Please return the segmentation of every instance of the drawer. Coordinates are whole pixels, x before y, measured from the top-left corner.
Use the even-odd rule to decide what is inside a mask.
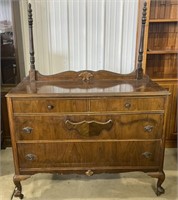
[[[14,113],[45,113],[66,112],[104,112],[111,111],[115,112],[124,111],[129,112],[127,111],[152,110],[163,110],[164,108],[164,98],[144,98],[138,97],[140,98],[108,98],[86,99],[68,99],[46,98],[31,98],[21,99],[17,98],[13,99],[13,107]]]
[[[66,99],[48,98],[32,98],[20,99],[17,98],[13,99],[13,107],[14,113],[46,113],[65,112],[86,112],[88,108],[87,100],[85,99]]]
[[[95,99],[91,99],[90,102],[90,110],[91,112],[104,111],[129,111],[150,110],[148,111],[155,110],[164,110],[164,98],[158,97],[144,98],[140,97],[134,98],[124,97],[126,98],[109,98]]]
[[[97,115],[73,115],[47,116],[18,116],[14,117],[16,137],[17,140],[52,140],[81,139],[86,139],[84,140],[93,139],[98,140],[105,139],[103,140],[116,139],[161,139],[162,135],[163,114],[132,114],[128,115],[124,114],[111,114],[103,115],[99,114]]]
[[[144,166],[158,166],[160,163],[160,159],[161,147],[159,141],[123,141],[117,142],[66,142],[44,143],[36,143],[38,144],[30,143],[22,143],[17,146],[19,158],[19,164],[21,169],[26,168],[39,168],[70,167],[68,168],[75,167],[95,167],[124,166],[140,166],[141,169]]]

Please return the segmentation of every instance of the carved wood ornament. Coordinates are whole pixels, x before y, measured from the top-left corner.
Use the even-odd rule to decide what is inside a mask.
[[[86,71],[79,74],[80,79],[81,78],[83,82],[89,82],[90,80],[93,76],[93,74],[89,72]]]

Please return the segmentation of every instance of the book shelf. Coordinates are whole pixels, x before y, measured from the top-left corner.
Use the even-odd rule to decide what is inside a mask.
[[[167,133],[167,147],[175,147],[177,143],[177,86],[178,80],[177,76],[178,68],[178,0],[164,0],[160,1],[156,0],[147,0],[148,10],[147,15],[147,19],[145,35],[144,48],[144,72],[149,75],[151,79],[155,80],[161,85],[171,92],[169,99],[169,103],[167,111],[167,116],[169,119],[166,127]]]

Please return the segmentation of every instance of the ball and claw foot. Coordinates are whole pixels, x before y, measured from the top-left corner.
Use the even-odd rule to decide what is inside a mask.
[[[165,189],[163,187],[159,186],[160,187],[157,187],[156,195],[159,196],[160,196],[160,195],[165,193]]]
[[[15,187],[14,196],[15,197],[19,197],[21,199],[25,198],[24,197],[24,195],[20,192],[22,191],[20,191],[16,188]]]

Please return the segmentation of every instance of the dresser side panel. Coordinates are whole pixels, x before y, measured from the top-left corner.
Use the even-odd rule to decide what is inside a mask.
[[[14,123],[13,107],[12,98],[8,97],[7,97],[8,114],[9,120],[10,131],[11,137],[12,149],[13,153],[15,172],[16,176],[18,174],[20,174],[19,167],[18,155],[17,148],[16,139],[16,135]]]

